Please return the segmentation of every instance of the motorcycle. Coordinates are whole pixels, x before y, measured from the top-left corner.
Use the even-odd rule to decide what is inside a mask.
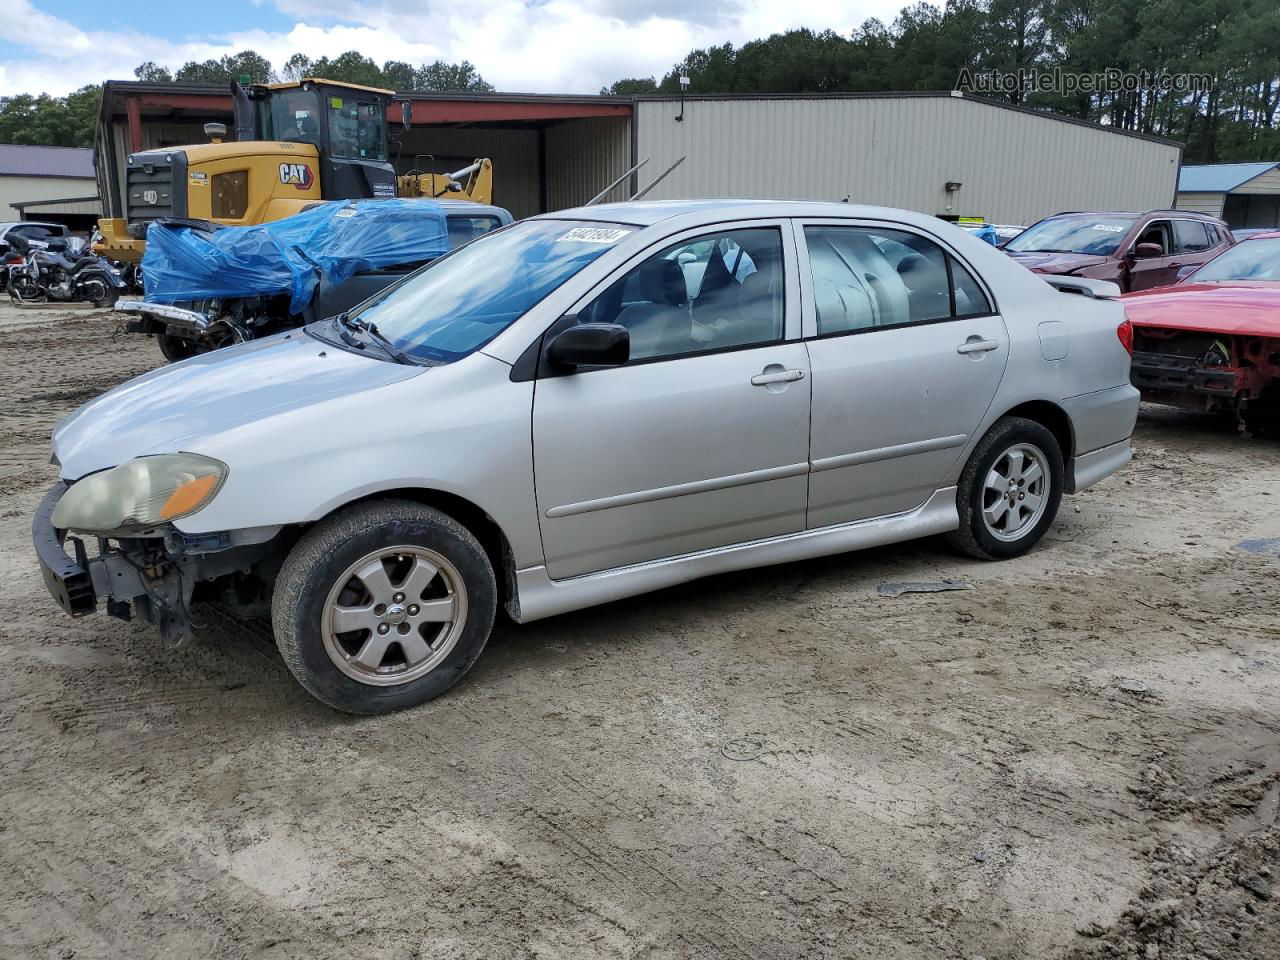
[[[12,300],[19,305],[39,304],[53,302],[89,302],[98,307],[112,307],[126,286],[118,270],[108,260],[88,252],[88,245],[83,239],[55,240],[35,240],[18,236],[9,238],[10,251],[6,258],[8,291]]]

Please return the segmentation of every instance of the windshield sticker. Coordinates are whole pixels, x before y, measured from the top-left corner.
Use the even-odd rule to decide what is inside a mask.
[[[580,227],[574,228],[556,238],[556,242],[567,242],[605,244],[614,244],[628,235],[631,231],[625,229],[609,228]]]
[[[1090,227],[1091,230],[1113,233],[1122,233],[1125,229],[1123,226],[1107,224],[1095,224]]]

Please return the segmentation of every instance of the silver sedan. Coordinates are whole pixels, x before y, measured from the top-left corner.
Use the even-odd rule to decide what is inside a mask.
[[[482,652],[500,606],[520,623],[714,574],[937,534],[978,558],[1015,558],[1033,547],[1053,522],[1061,500],[1126,464],[1139,398],[1129,383],[1130,330],[1111,284],[1032,274],[989,245],[930,216],[841,204],[717,200],[594,206],[528,219],[469,243],[339,317],[159,369],[90,402],[57,427],[53,447],[62,475],[35,515],[35,544],[50,591],[69,613],[138,614],[175,639],[191,631],[190,605],[209,598],[271,619],[285,662],[310,693],[341,710],[372,714],[423,702],[454,685]]]

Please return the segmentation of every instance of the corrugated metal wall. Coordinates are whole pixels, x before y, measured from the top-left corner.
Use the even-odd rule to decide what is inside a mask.
[[[1232,191],[1233,193],[1248,194],[1280,194],[1280,169],[1273,169],[1248,181]]]
[[[1178,192],[1175,209],[1197,212],[1217,217],[1222,215],[1224,194],[1218,193],[1192,192]]]
[[[553,211],[580,205],[593,197],[611,181],[624,173],[631,165],[630,118],[591,118],[566,121],[546,128],[546,143],[547,209]],[[626,199],[628,184],[624,181],[605,201]]]
[[[652,199],[729,196],[799,198],[881,204],[936,214],[984,216],[991,222],[1028,224],[1048,214],[1071,209],[1146,209],[1170,206],[1174,200],[1180,156],[1179,147],[952,96],[868,97],[795,99],[687,100],[683,122],[676,122],[680,100],[639,100],[636,105],[635,130],[638,158],[651,157],[649,168],[659,172],[683,154],[687,160],[648,196]],[[962,183],[960,192],[948,195],[943,185],[949,181]]]
[[[415,154],[429,154],[441,159],[433,165],[436,172],[445,172],[444,160],[460,160],[464,165],[476,157],[489,157],[493,162],[494,204],[508,208],[516,218],[532,215],[540,211],[540,168],[537,130],[532,128],[490,128],[478,127],[456,128],[442,127],[417,127],[404,134],[397,170],[410,169]],[[392,145],[393,160],[396,151]]]
[[[19,211],[10,204],[20,202],[92,197],[98,194],[97,184],[93,179],[4,175],[0,179],[0,221],[21,219]],[[29,219],[40,219],[40,214],[73,214],[100,215],[99,203],[94,202],[71,204],[61,204],[29,213]]]

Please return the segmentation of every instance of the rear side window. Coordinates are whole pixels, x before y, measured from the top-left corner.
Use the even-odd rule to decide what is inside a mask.
[[[1177,252],[1201,252],[1211,247],[1217,242],[1216,237],[1210,235],[1204,223],[1198,221],[1182,220],[1173,221],[1175,241],[1175,248]]]
[[[447,226],[450,249],[461,246],[501,226],[499,219],[494,216],[462,216],[450,214],[447,218]]]
[[[988,315],[994,312],[988,298],[970,272],[951,256],[950,261],[955,299],[955,315],[959,317]]]
[[[867,227],[811,226],[804,228],[813,282],[819,336],[933,322],[991,312],[990,303],[972,275],[933,241],[907,232]]]

